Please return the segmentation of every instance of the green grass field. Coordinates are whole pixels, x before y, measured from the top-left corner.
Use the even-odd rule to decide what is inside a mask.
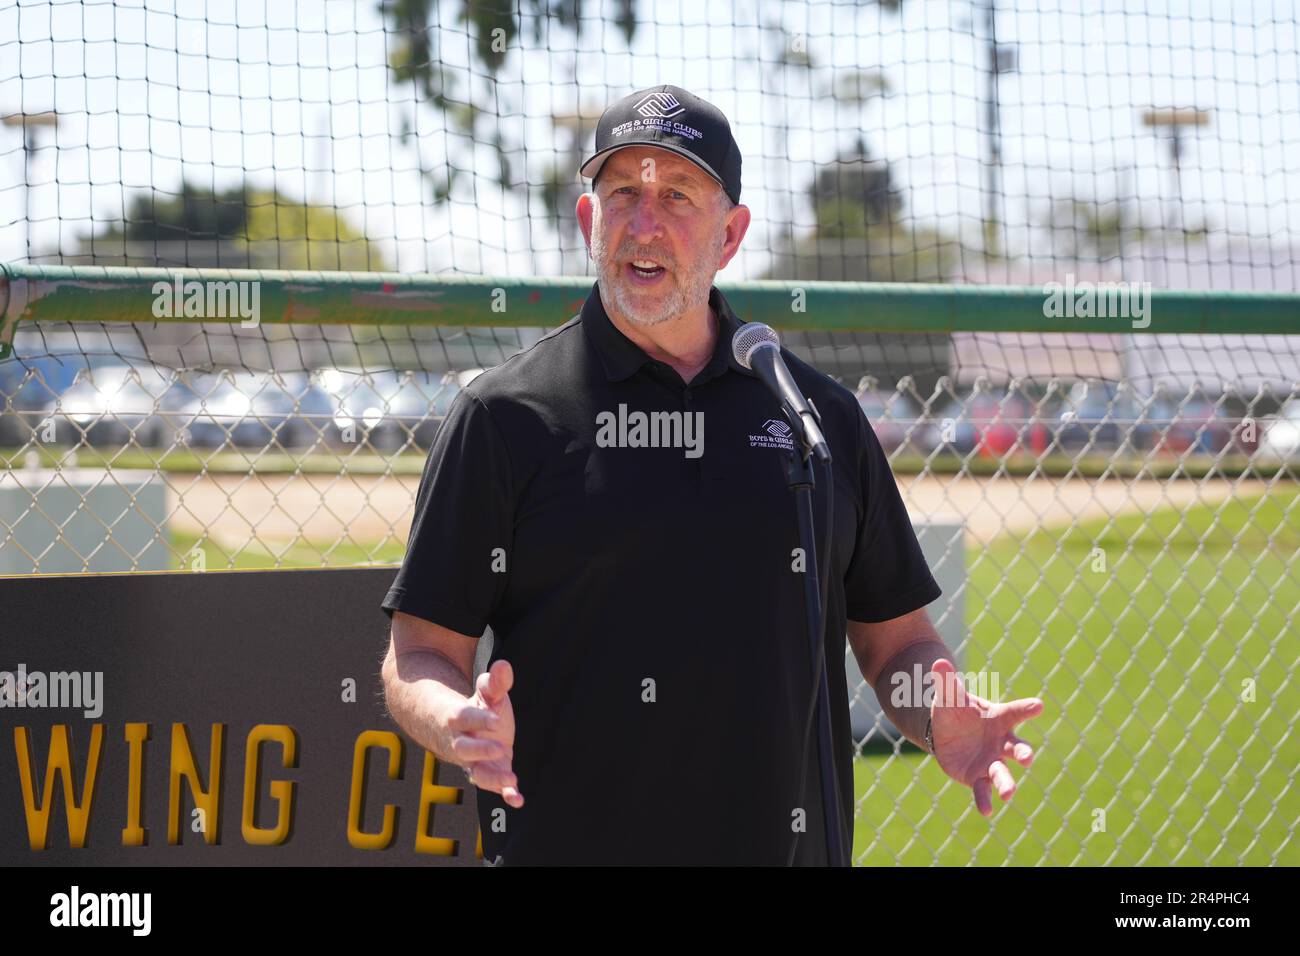
[[[1295,825],[1300,816],[1296,771],[1300,749],[1294,726],[1300,714],[1300,640],[1294,629],[1300,602],[1300,491],[1288,484],[1267,497],[1241,498],[1187,510],[1169,509],[1003,537],[989,547],[968,550],[966,669],[997,671],[1003,698],[1041,696],[1047,711],[1021,728],[1039,751],[1030,771],[1012,765],[1020,789],[1007,805],[996,799],[993,818],[978,815],[969,790],[954,783],[910,744],[901,754],[868,752],[854,764],[858,807],[854,856],[865,865],[1169,865],[1300,864]],[[233,557],[235,567],[302,567],[400,561],[404,546],[391,540],[382,545],[297,543],[280,552],[252,545]],[[226,567],[231,555],[206,541],[208,568]],[[175,534],[172,546],[187,553],[197,539]],[[1255,681],[1255,701],[1241,700],[1245,681]],[[1097,547],[1104,551],[1106,571],[1094,571]],[[1105,810],[1105,830],[1099,832],[1097,810]]]
[[[225,546],[208,538],[173,530],[169,534],[173,568],[193,568],[193,559],[189,557],[196,545],[203,547],[207,570],[342,567],[372,564],[399,564],[405,552],[405,544],[391,540],[381,543],[356,542],[349,540],[318,542],[301,539],[282,544],[253,541],[248,541],[238,546]]]
[[[428,451],[411,445],[399,452],[380,453],[366,447],[340,449],[321,446],[288,450],[178,447],[169,450],[134,447],[82,445],[75,449],[51,445],[29,444],[22,447],[0,446],[0,469],[77,467],[156,471],[181,474],[243,475],[252,470],[265,475],[292,474],[421,475]],[[936,474],[940,475],[1074,477],[1090,478],[1197,479],[1208,477],[1295,480],[1295,463],[1227,453],[1218,456],[1136,455],[1056,453],[1041,455],[1019,452],[999,456],[939,454],[925,456],[899,452],[889,458],[894,475]]]
[[[1295,826],[1300,813],[1296,776],[1300,747],[1294,727],[1300,712],[1300,638],[1295,629],[1300,596],[1300,504],[1290,485],[1265,498],[1243,498],[1187,510],[1166,509],[999,539],[990,548],[968,551],[967,670],[986,668],[1001,675],[1002,699],[1039,695],[1047,709],[1020,730],[1038,749],[1032,769],[1011,765],[1020,786],[1008,804],[996,799],[991,819],[976,812],[970,790],[955,783],[911,746],[900,756],[866,754],[856,762],[857,817],[854,858],[865,865],[1255,865],[1300,863]],[[1105,550],[1107,571],[1092,571],[1097,546]],[[1246,681],[1255,683],[1255,701],[1242,701]],[[1097,809],[1105,810],[1105,830],[1097,822]]]

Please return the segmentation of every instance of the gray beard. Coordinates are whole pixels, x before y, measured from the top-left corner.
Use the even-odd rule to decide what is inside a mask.
[[[711,260],[706,256],[700,256],[695,267],[680,275],[680,281],[673,282],[670,291],[652,305],[639,311],[634,306],[627,284],[617,272],[619,268],[605,252],[604,247],[598,244],[593,246],[593,257],[598,267],[598,286],[603,299],[612,304],[619,313],[638,326],[648,327],[677,318],[699,304],[707,303],[716,273],[710,274],[706,264]],[[721,235],[711,252],[714,262],[723,245]]]

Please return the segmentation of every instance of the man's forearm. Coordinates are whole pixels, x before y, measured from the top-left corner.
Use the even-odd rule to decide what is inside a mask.
[[[422,649],[409,651],[396,658],[390,653],[383,666],[383,681],[387,706],[395,722],[414,740],[441,760],[462,765],[450,747],[454,735],[448,728],[448,718],[473,692],[472,684],[454,662],[436,651]]]
[[[943,640],[924,640],[905,647],[888,661],[878,676],[873,688],[886,716],[906,737],[924,749],[924,737],[932,696],[926,692],[931,685],[926,676],[935,661],[940,658],[954,659]],[[917,686],[918,671],[922,682]]]

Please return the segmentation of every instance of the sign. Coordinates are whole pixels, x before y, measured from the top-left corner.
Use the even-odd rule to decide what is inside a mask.
[[[388,643],[388,621],[378,606],[396,572],[393,568],[361,569],[143,573],[0,578],[0,865],[482,865],[474,791],[459,768],[439,760],[406,737],[386,713],[379,671]]]

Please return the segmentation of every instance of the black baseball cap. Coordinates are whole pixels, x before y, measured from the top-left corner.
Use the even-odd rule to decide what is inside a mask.
[[[634,92],[607,108],[598,122],[594,153],[581,164],[579,174],[592,179],[612,153],[627,146],[646,145],[669,150],[696,164],[718,182],[733,202],[739,203],[741,180],[741,156],[727,119],[717,107],[679,87],[665,84]]]

